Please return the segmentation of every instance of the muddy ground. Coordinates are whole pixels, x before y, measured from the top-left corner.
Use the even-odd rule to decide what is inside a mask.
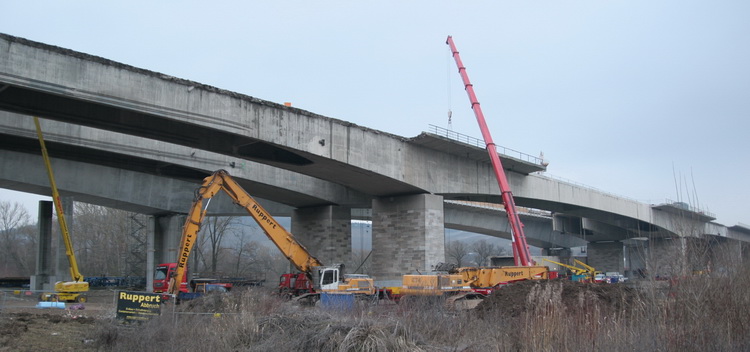
[[[0,308],[0,351],[92,351],[97,350],[94,346],[98,328],[104,321],[109,322],[115,313],[114,304],[114,291],[108,290],[89,291],[88,302],[82,305],[66,303],[66,309],[52,308],[36,308],[36,298],[15,294],[11,291],[4,291],[3,299]]]

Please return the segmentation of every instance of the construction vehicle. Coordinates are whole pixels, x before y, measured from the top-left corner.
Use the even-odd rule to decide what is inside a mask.
[[[502,267],[463,267],[455,269],[455,273],[459,275],[471,288],[473,292],[481,293],[487,295],[500,288],[505,285],[515,282],[527,280],[542,280],[553,279],[557,277],[556,272],[550,272],[548,266],[504,266]]]
[[[471,288],[461,275],[442,273],[437,273],[433,274],[424,274],[402,275],[402,286],[400,289],[398,297],[405,296],[450,296],[468,293],[472,292]]]
[[[458,299],[470,292],[487,294],[505,284],[523,280],[546,279],[550,278],[549,269],[545,266],[536,266],[532,259],[523,229],[523,225],[518,214],[511,191],[494,143],[483,115],[481,108],[467,74],[451,36],[448,36],[447,41],[457,65],[485,142],[487,151],[501,192],[502,201],[510,224],[513,254],[515,266],[509,267],[476,267],[452,268],[445,274],[405,275],[402,279],[401,293],[405,295],[452,295],[454,300]]]
[[[174,277],[177,267],[177,263],[164,263],[156,266],[153,281],[153,293],[163,293],[167,291],[169,286],[170,279]],[[188,284],[187,280],[188,276],[186,267],[179,289],[180,292],[188,292]]]
[[[601,275],[601,272],[596,270],[592,267],[576,259],[574,259],[575,264],[581,265],[581,267],[565,264],[550,260],[546,258],[542,260],[570,269],[572,273],[571,280],[581,282],[596,282],[597,275]]]
[[[470,101],[472,109],[474,112],[486,145],[486,149],[489,155],[494,173],[498,183],[503,203],[511,229],[511,237],[514,260],[516,266],[533,266],[530,251],[526,241],[526,237],[524,233],[523,226],[517,211],[512,193],[494,142],[492,138],[479,103],[474,92],[473,85],[471,84],[465,68],[451,36],[448,36],[446,42],[449,46],[456,63]]]
[[[60,198],[55,181],[48,153],[45,144],[38,117],[34,116],[34,120],[39,141],[41,146],[42,154],[51,186],[53,202],[55,207],[62,238],[65,246],[66,253],[69,263],[69,268],[72,281],[59,281],[54,284],[54,293],[42,293],[39,298],[42,301],[86,302],[87,298],[85,293],[89,291],[89,283],[85,281],[83,276],[79,271],[70,234],[65,219]]]
[[[467,74],[451,36],[448,36],[446,43],[449,45],[461,76],[485,142],[487,151],[501,192],[502,201],[510,224],[513,254],[515,266],[497,267],[474,267],[448,268],[442,263],[437,265],[438,271],[448,271],[446,273],[411,275],[403,275],[402,280],[401,295],[433,296],[450,296],[449,300],[455,303],[468,297],[475,297],[480,298],[509,283],[525,280],[549,279],[556,277],[556,273],[550,273],[549,268],[545,266],[538,266],[533,262],[523,229],[523,225],[518,214],[511,191],[494,143],[484,118],[481,108]]]
[[[170,279],[167,292],[174,295],[180,290],[177,283],[182,281],[186,273],[187,263],[202,223],[207,213],[208,202],[220,191],[224,191],[236,204],[244,208],[286,258],[313,284],[314,292],[304,294],[304,298],[311,301],[315,301],[320,293],[335,293],[374,296],[378,293],[374,285],[373,279],[362,275],[343,275],[343,265],[325,266],[315,257],[287,231],[259,204],[224,170],[219,170],[205,178],[201,186],[197,189],[195,197],[184,226],[179,250],[175,275]]]
[[[295,297],[309,293],[314,293],[315,291],[311,282],[305,273],[286,273],[281,275],[278,287],[278,291],[279,295],[287,297]]]
[[[230,292],[233,287],[232,283],[227,283],[221,282],[217,279],[196,279],[191,281],[189,291],[179,291],[177,295],[177,302],[191,300],[202,297],[207,294],[218,293],[225,293]]]

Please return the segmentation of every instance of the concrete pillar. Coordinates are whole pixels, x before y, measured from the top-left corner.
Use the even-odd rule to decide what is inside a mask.
[[[156,265],[161,263],[176,262],[177,254],[182,234],[182,229],[187,216],[183,215],[165,215],[163,216],[154,216],[150,217],[148,225],[146,280],[147,289],[150,293],[153,288],[153,276]]]
[[[152,221],[153,231],[152,233],[154,245],[154,256],[155,264],[172,262],[176,262],[178,249],[180,242],[183,228],[186,217],[185,215],[166,215],[164,216],[154,216]]]
[[[429,194],[422,194],[398,197],[387,197],[373,200],[372,231],[373,252],[371,257],[373,261],[373,275],[377,281],[394,281],[399,280],[403,274],[409,274],[417,271],[422,272],[429,272],[434,265],[445,261],[445,238],[443,204],[443,197]]]
[[[630,279],[639,279],[644,278],[647,273],[649,252],[649,241],[644,239],[639,239],[637,240],[632,240],[624,242],[626,244],[624,248],[625,264],[625,269],[623,274]]]
[[[669,238],[651,238],[648,242],[648,252],[646,258],[646,266],[649,274],[653,277],[665,277],[682,276],[685,270],[684,260],[685,254],[685,242],[683,238],[677,237]]]
[[[605,272],[611,271],[618,272],[622,274],[625,270],[624,265],[624,246],[622,242],[616,241],[610,242],[590,242],[587,248],[588,263],[587,264],[593,267],[598,271]]]
[[[731,273],[733,269],[741,266],[743,262],[743,246],[742,242],[734,239],[717,237],[712,243],[710,259],[706,266],[711,272],[721,274]]]
[[[347,207],[335,206],[321,206],[317,207],[302,208],[294,210],[291,221],[292,232],[297,240],[307,248],[310,253],[326,265],[339,264],[346,264],[345,272],[350,273],[356,268],[352,262],[351,231],[351,209]]]
[[[49,279],[52,269],[52,221],[53,203],[50,201],[39,201],[38,210],[38,224],[39,236],[37,246],[37,254],[35,275],[31,277],[30,288],[33,290],[48,290],[52,289]]]

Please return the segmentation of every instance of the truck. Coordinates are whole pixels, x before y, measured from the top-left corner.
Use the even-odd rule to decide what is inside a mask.
[[[306,294],[315,292],[312,282],[310,281],[305,273],[283,273],[280,277],[278,288],[278,294],[288,298],[297,297]]]
[[[72,281],[59,281],[54,284],[54,293],[41,293],[38,300],[45,301],[50,301],[77,302],[82,303],[87,301],[86,291],[89,292],[89,284],[79,270],[70,234],[66,223],[62,205],[49,158],[38,117],[34,116],[34,120],[37,134],[41,147],[42,154],[51,187],[54,206],[56,211],[67,258],[69,263],[69,268]]]
[[[180,288],[186,274],[187,264],[202,223],[207,213],[208,202],[219,192],[223,191],[232,199],[234,203],[245,209],[267,236],[290,262],[312,283],[313,291],[301,294],[298,298],[310,302],[318,301],[320,293],[346,294],[375,297],[378,293],[372,278],[362,275],[344,275],[342,264],[325,266],[314,256],[285,229],[252,197],[232,178],[226,170],[219,170],[204,179],[202,184],[196,191],[194,200],[184,224],[174,277],[169,279],[167,293],[175,295],[181,290]]]
[[[178,263],[174,263],[166,263],[158,264],[155,269],[152,288],[154,293],[162,293],[167,292],[169,286],[170,280],[174,277]],[[188,292],[188,283],[187,281],[188,275],[186,270],[182,278],[182,281],[178,290],[180,292]]]

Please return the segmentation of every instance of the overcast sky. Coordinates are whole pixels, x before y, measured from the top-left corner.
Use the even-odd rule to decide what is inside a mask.
[[[291,102],[295,107],[406,137],[416,136],[431,124],[481,138],[477,124],[445,41],[452,34],[497,144],[537,156],[541,151],[550,162],[547,174],[648,203],[681,200],[715,213],[721,224],[750,223],[747,152],[750,148],[750,1],[668,1],[429,1],[267,1],[260,6],[246,2],[166,1],[2,1],[0,32],[103,57],[134,66],[276,102]],[[29,200],[32,208],[37,198],[25,198],[0,189],[0,200]],[[453,111],[450,127],[447,111]]]

